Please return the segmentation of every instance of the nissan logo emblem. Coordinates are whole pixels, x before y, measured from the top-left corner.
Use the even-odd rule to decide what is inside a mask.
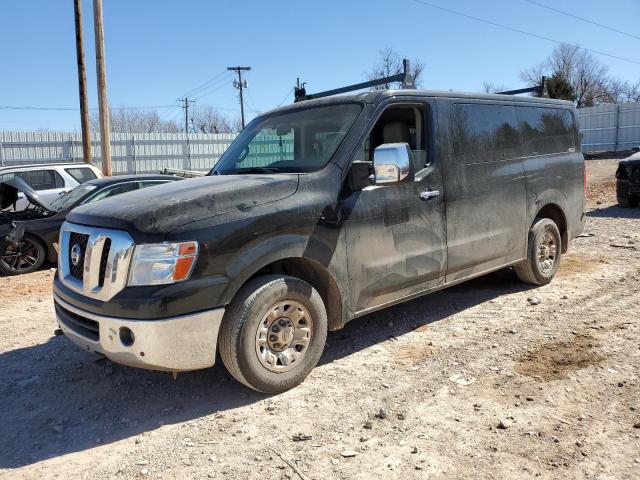
[[[79,264],[81,257],[82,250],[80,245],[76,243],[71,249],[70,254],[70,259],[73,266],[77,266]]]

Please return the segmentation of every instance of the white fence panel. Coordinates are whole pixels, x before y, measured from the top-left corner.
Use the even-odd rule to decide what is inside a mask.
[[[172,168],[207,171],[212,168],[236,136],[235,134],[201,134],[137,133],[133,134],[119,133],[111,133],[112,165],[115,174],[136,173],[156,173],[165,168]],[[10,132],[0,132],[0,166],[7,166],[39,163],[62,162],[82,162],[82,140],[79,132]],[[99,133],[91,133],[92,159],[100,169],[102,165],[100,139]]]
[[[582,151],[609,151],[628,150],[635,146],[640,146],[640,102],[631,102],[620,104],[611,104],[585,108],[577,110],[578,119],[583,136]]]

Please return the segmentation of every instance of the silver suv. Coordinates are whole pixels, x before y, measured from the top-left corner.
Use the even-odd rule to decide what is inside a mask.
[[[95,166],[82,163],[66,163],[64,164],[46,164],[0,167],[0,182],[5,182],[17,176],[21,178],[33,189],[38,193],[39,198],[48,203],[53,202],[58,196],[71,190],[82,183],[102,177],[101,173]],[[28,205],[28,200],[21,192],[14,210],[24,210]]]

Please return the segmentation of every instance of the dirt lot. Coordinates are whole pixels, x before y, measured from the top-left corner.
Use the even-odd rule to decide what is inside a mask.
[[[175,382],[168,374],[136,370],[101,361],[51,333],[56,328],[50,297],[50,270],[18,278],[0,278],[0,478],[264,478],[359,479],[382,478],[564,478],[623,479],[640,478],[640,211],[616,208],[613,176],[615,161],[589,161],[590,190],[587,235],[574,241],[555,282],[537,290],[519,283],[509,269],[357,320],[340,332],[330,333],[323,361],[302,386],[282,395],[269,397],[248,390],[229,378],[221,365],[206,371],[181,374]]]

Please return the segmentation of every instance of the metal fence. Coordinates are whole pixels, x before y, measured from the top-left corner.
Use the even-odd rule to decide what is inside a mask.
[[[114,174],[137,173],[154,173],[166,168],[172,168],[201,171],[207,171],[212,168],[235,137],[235,134],[169,134],[165,133],[133,134],[111,133],[112,165]],[[82,162],[82,142],[80,133],[50,132],[0,132],[0,166],[8,166],[37,163],[60,162]],[[91,138],[93,162],[101,169],[101,151],[99,134],[93,133]]]
[[[629,102],[631,103],[603,105],[585,108],[577,110],[578,120],[583,136],[582,148],[584,152],[629,150],[635,146],[640,146],[640,102]]]

